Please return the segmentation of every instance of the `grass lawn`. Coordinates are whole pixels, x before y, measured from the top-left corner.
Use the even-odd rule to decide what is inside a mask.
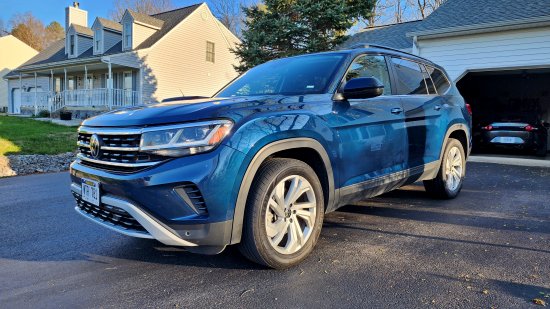
[[[77,127],[66,127],[46,122],[23,118],[6,116],[0,116],[0,155],[19,154],[57,154],[76,150]]]

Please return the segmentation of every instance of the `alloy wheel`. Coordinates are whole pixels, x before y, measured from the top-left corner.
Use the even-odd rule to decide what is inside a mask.
[[[463,165],[461,153],[459,149],[455,146],[450,149],[446,159],[445,166],[446,181],[446,185],[449,190],[454,191],[458,188],[462,180],[463,172]]]

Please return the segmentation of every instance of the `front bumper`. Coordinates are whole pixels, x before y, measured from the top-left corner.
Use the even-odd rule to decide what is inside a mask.
[[[84,165],[78,160],[71,165],[71,189],[77,202],[76,211],[85,217],[107,228],[132,237],[155,239],[167,245],[191,247],[221,247],[230,244],[232,231],[235,200],[234,187],[237,182],[240,163],[244,156],[239,152],[225,146],[221,146],[213,152],[175,159],[143,171],[130,174],[114,173]],[[99,206],[90,204],[81,200],[81,186],[82,178],[93,180],[100,183],[101,200]],[[191,183],[199,189],[207,208],[207,213],[198,212],[181,193],[181,185]]]

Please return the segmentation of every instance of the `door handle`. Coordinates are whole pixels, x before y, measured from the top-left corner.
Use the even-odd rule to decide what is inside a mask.
[[[403,109],[401,108],[392,108],[391,111],[392,114],[399,114],[403,112]]]
[[[437,111],[441,110],[441,105],[435,105],[434,109]]]

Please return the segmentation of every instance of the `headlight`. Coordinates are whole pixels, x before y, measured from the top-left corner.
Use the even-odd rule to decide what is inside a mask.
[[[219,144],[230,131],[233,123],[227,120],[212,121],[150,128],[144,129],[141,136],[140,147],[140,151],[163,156],[177,157],[204,152],[210,150]]]

